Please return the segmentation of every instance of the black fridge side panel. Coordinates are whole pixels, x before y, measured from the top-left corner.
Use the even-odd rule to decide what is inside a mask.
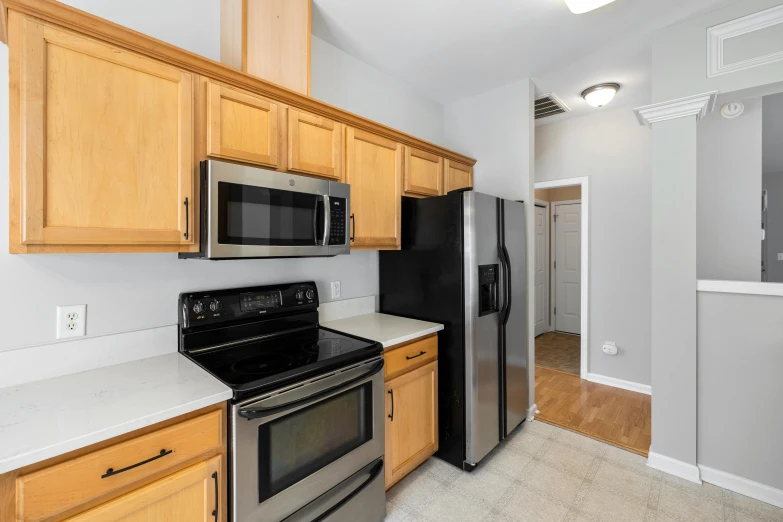
[[[398,251],[380,251],[379,259],[380,312],[445,324],[445,329],[439,333],[439,353],[438,368],[439,392],[439,457],[461,468],[465,458],[465,396],[463,238],[462,193],[453,193],[445,196],[422,199],[402,197],[402,249]]]

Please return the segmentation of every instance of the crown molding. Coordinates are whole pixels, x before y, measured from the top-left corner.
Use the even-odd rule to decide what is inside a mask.
[[[640,125],[647,125],[651,127],[653,123],[664,121],[672,119],[691,116],[696,116],[697,121],[713,110],[717,100],[717,95],[718,91],[711,91],[705,93],[654,104],[633,109],[634,112]]]
[[[727,65],[724,60],[724,44],[728,39],[764,29],[771,26],[783,23],[783,5],[780,5],[711,27],[707,29],[707,77],[713,77],[783,60],[783,51],[774,52]]]

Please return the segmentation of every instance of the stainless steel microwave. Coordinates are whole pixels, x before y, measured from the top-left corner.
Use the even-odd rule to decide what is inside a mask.
[[[201,206],[199,218],[201,251],[194,253],[180,253],[180,258],[232,259],[243,258],[295,257],[331,256],[350,253],[350,238],[347,232],[350,215],[350,187],[346,184],[209,159],[201,163]]]

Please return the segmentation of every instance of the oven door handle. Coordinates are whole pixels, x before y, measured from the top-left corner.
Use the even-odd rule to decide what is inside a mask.
[[[339,502],[323,513],[320,516],[313,520],[313,522],[319,522],[323,521],[347,504],[360,493],[377,478],[384,468],[384,464],[383,460],[379,460],[370,471],[367,479],[357,488]]]
[[[315,401],[324,396],[349,388],[356,383],[365,379],[379,372],[384,367],[384,361],[380,360],[369,368],[368,370],[355,377],[336,385],[314,393],[310,395],[293,400],[284,404],[268,407],[243,408],[238,411],[238,415],[249,420],[262,418],[280,413],[290,409],[296,408],[302,404]]]

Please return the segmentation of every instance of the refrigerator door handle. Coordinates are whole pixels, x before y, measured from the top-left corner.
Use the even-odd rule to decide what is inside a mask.
[[[502,261],[505,266],[504,272],[505,292],[505,305],[501,319],[503,324],[507,324],[510,314],[512,303],[512,290],[511,267],[510,257],[504,241],[502,248]]]

